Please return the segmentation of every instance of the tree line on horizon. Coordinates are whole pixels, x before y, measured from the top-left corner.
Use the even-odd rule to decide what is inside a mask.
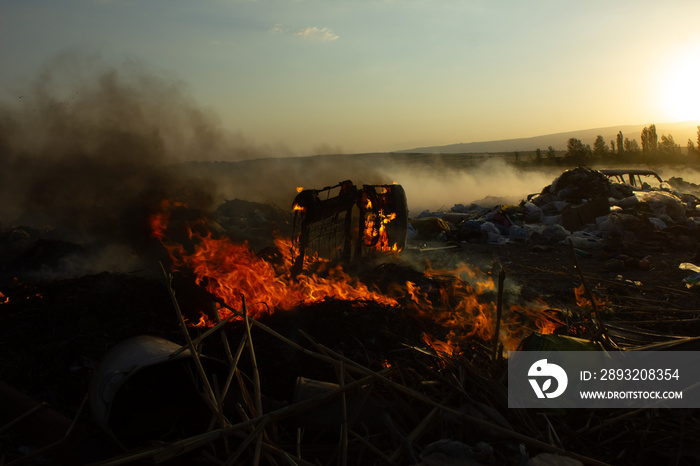
[[[601,134],[597,136],[592,146],[584,143],[579,138],[570,138],[567,142],[567,147],[563,157],[558,157],[563,151],[557,151],[551,146],[544,152],[538,148],[535,152],[535,163],[542,163],[554,162],[575,165],[589,165],[597,163],[700,163],[700,124],[697,131],[697,145],[689,138],[686,145],[686,152],[682,151],[681,146],[677,144],[671,134],[658,136],[655,124],[644,128],[640,134],[641,146],[636,139],[626,138],[620,130],[614,139],[607,142]],[[516,152],[516,161],[519,156]]]

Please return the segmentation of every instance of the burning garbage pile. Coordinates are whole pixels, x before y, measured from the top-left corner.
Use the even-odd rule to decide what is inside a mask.
[[[173,268],[193,274],[194,280],[227,306],[240,310],[245,298],[248,302],[248,312],[251,317],[291,310],[330,299],[355,301],[360,306],[370,303],[386,306],[399,306],[447,329],[447,334],[438,338],[429,335],[425,338],[455,353],[470,346],[469,339],[475,335],[488,344],[496,340],[506,351],[515,349],[519,340],[533,330],[548,334],[563,324],[542,300],[509,306],[503,313],[500,334],[496,337],[496,288],[493,277],[465,264],[455,270],[436,270],[428,265],[420,273],[409,267],[388,263],[373,265],[379,254],[394,254],[406,245],[407,215],[405,196],[400,185],[365,186],[358,192],[350,181],[331,187],[339,189],[337,195],[331,196],[328,188],[301,191],[293,203],[299,234],[292,240],[277,236],[274,248],[265,248],[262,254],[255,253],[244,243],[233,242],[227,236],[217,237],[207,228],[208,220],[203,217],[186,227],[190,249],[170,238],[168,222],[173,210],[187,207],[164,202],[162,211],[151,217],[153,233],[168,250]],[[213,327],[216,320],[231,317],[228,308],[221,308],[215,317],[208,308],[199,310],[198,326]],[[351,274],[345,268],[353,268],[359,273]],[[329,197],[322,201],[321,193]]]
[[[76,425],[86,421],[87,404],[107,438],[87,440],[105,449],[91,460],[116,465],[145,460],[259,464],[455,464],[604,464],[620,457],[620,448],[594,446],[608,431],[598,425],[655,428],[675,421],[671,413],[605,419],[606,414],[590,412],[560,418],[506,408],[504,373],[507,351],[532,344],[557,349],[617,349],[647,343],[646,336],[620,319],[622,306],[602,292],[612,290],[630,300],[638,298],[639,285],[630,280],[595,280],[583,273],[577,261],[608,253],[639,273],[662,265],[654,260],[648,268],[619,258],[641,241],[652,241],[639,228],[630,236],[625,215],[649,222],[655,234],[680,236],[678,208],[625,186],[611,184],[603,173],[576,168],[518,206],[455,206],[452,212],[409,219],[405,194],[400,185],[355,185],[348,181],[322,189],[300,189],[289,214],[238,200],[228,202],[209,216],[178,202],[164,200],[148,219],[151,234],[165,252],[159,279],[110,274],[69,279],[47,285],[16,285],[0,290],[0,313],[8,324],[58,305],[62,316],[51,315],[37,329],[60,319],[72,323],[80,332],[69,340],[93,342],[86,362],[73,366],[90,384],[88,397],[71,405]],[[576,303],[566,306],[548,304],[534,286],[505,286],[518,276],[510,245],[526,251],[529,266],[559,252],[571,271],[558,278]],[[430,264],[436,253],[457,255],[479,245],[488,246],[493,268],[483,271],[472,266],[444,267]],[[632,465],[644,457],[659,459],[676,445],[667,438],[646,446],[628,436],[622,452]],[[86,315],[86,307],[59,304],[89,298],[96,299],[95,293],[110,297]],[[35,450],[28,455],[50,454],[53,448],[78,452],[68,435],[48,450]],[[2,423],[29,422],[33,413],[16,412]],[[531,269],[530,275],[558,277],[556,268]],[[450,249],[422,247],[422,241],[446,240]],[[650,309],[659,295],[649,293],[639,300]],[[292,229],[292,238],[271,234],[278,226]],[[691,219],[691,197],[685,199],[683,217]],[[682,288],[687,305],[694,306],[697,299]],[[614,229],[618,217],[626,221],[624,230]],[[19,306],[32,295],[30,312]],[[694,433],[698,428],[690,419],[685,427]],[[663,191],[672,200],[684,198]],[[119,314],[116,305],[130,310]],[[674,336],[676,343],[691,340]]]

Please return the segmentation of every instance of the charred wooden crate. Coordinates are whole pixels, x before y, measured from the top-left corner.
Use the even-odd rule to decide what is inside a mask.
[[[397,184],[385,185],[364,185],[360,189],[350,181],[346,180],[336,185],[318,189],[306,189],[299,192],[293,203],[293,209],[295,213],[292,258],[294,266],[293,272],[297,274],[303,270],[305,261],[314,260],[348,261],[361,259],[391,252],[398,252],[405,246],[408,228],[408,214],[406,196],[403,187]]]

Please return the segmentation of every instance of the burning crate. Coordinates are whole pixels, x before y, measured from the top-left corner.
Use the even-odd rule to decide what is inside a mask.
[[[406,197],[403,187],[397,184],[387,185],[363,185],[362,189],[358,189],[351,181],[347,180],[334,186],[330,186],[320,189],[309,189],[301,190],[292,204],[295,214],[293,242],[293,273],[298,274],[303,270],[305,257],[322,258],[326,260],[341,261],[359,260],[366,257],[372,257],[382,253],[399,251],[405,246],[408,228],[408,214]]]

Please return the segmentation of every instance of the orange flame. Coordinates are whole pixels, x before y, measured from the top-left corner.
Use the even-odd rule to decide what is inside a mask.
[[[441,285],[439,289],[431,288],[423,289],[414,282],[407,282],[404,291],[413,308],[450,331],[446,339],[450,349],[442,353],[458,352],[469,337],[475,336],[485,341],[493,341],[496,325],[497,305],[486,297],[497,291],[493,279],[476,269],[463,264],[453,270],[436,270],[428,267],[424,276],[432,278]],[[545,333],[551,333],[565,323],[545,313],[549,308],[544,301],[538,300],[525,305],[515,304],[503,310],[498,339],[506,350],[514,350],[523,336],[535,330]]]
[[[435,270],[430,267],[425,271],[426,283],[408,281],[385,294],[371,288],[356,278],[349,275],[339,266],[332,267],[327,263],[315,261],[316,271],[295,277],[291,277],[292,249],[291,240],[279,238],[274,241],[282,256],[282,264],[271,264],[252,252],[246,243],[235,243],[226,238],[215,238],[209,233],[203,236],[188,229],[193,246],[188,249],[167,237],[169,215],[167,211],[153,215],[150,222],[154,236],[158,237],[171,256],[175,270],[190,270],[194,275],[197,283],[232,308],[242,310],[244,296],[248,314],[255,318],[270,312],[287,310],[332,298],[345,300],[370,301],[389,306],[398,306],[399,300],[406,306],[449,330],[443,341],[426,335],[426,343],[442,354],[455,354],[468,345],[460,343],[473,336],[492,342],[495,329],[496,304],[485,296],[495,291],[493,278],[463,264],[455,270]],[[523,333],[537,329],[544,333],[549,333],[562,323],[551,319],[543,313],[547,306],[542,302],[528,306],[512,306],[503,313],[499,339],[506,350],[515,349]],[[215,323],[200,309],[199,321],[188,325],[212,327]],[[222,307],[218,312],[221,319],[229,317],[232,312]],[[161,206],[169,210],[175,205],[165,202]]]
[[[170,214],[173,209],[177,207],[181,207],[185,208],[188,206],[184,203],[165,199],[161,201],[160,210],[149,217],[149,225],[152,237],[161,240],[165,238],[169,223],[170,223]]]
[[[388,215],[384,214],[383,209],[377,213],[368,213],[365,218],[365,225],[363,237],[366,246],[371,246],[375,249],[383,252],[398,251],[398,247],[397,242],[390,246],[386,229],[386,225],[398,217],[395,212]],[[371,209],[371,202],[368,198],[367,202],[368,206],[368,210]]]
[[[1,292],[0,293],[0,304],[4,304],[9,302],[10,300],[10,298],[6,296]]]
[[[447,355],[451,356],[460,352],[459,346],[453,343],[447,342],[442,341],[438,339],[427,333],[423,333],[422,337],[425,343],[430,347],[434,349],[437,354],[442,355]]]
[[[583,283],[574,289],[577,305],[582,308],[591,308],[593,307],[590,300],[586,296],[586,289]],[[606,307],[608,303],[606,299],[600,298],[593,296],[597,309],[602,309]]]
[[[200,310],[200,315],[199,319],[197,323],[193,324],[187,319],[185,319],[185,322],[190,326],[198,328],[203,328],[210,327],[214,326],[214,324],[208,316],[201,311]]]
[[[326,277],[315,274],[309,276],[303,275],[293,280],[289,273],[291,261],[291,241],[287,239],[276,239],[277,247],[284,257],[285,266],[281,271],[252,252],[245,243],[234,243],[227,238],[214,238],[209,234],[203,237],[190,230],[190,237],[194,242],[194,250],[189,254],[182,245],[170,241],[167,237],[162,237],[161,241],[168,251],[176,270],[192,270],[196,282],[234,309],[242,309],[244,296],[248,304],[248,314],[254,317],[276,310],[290,310],[300,305],[321,301],[330,297],[347,300],[369,300],[388,305],[397,305],[396,300],[369,289],[366,285],[351,277],[338,266],[324,270]],[[213,326],[212,322],[203,314],[197,326]],[[218,311],[221,319],[231,316],[230,311],[222,308]],[[160,220],[152,220],[150,225],[156,225],[162,231]],[[168,216],[158,215],[160,219]]]

